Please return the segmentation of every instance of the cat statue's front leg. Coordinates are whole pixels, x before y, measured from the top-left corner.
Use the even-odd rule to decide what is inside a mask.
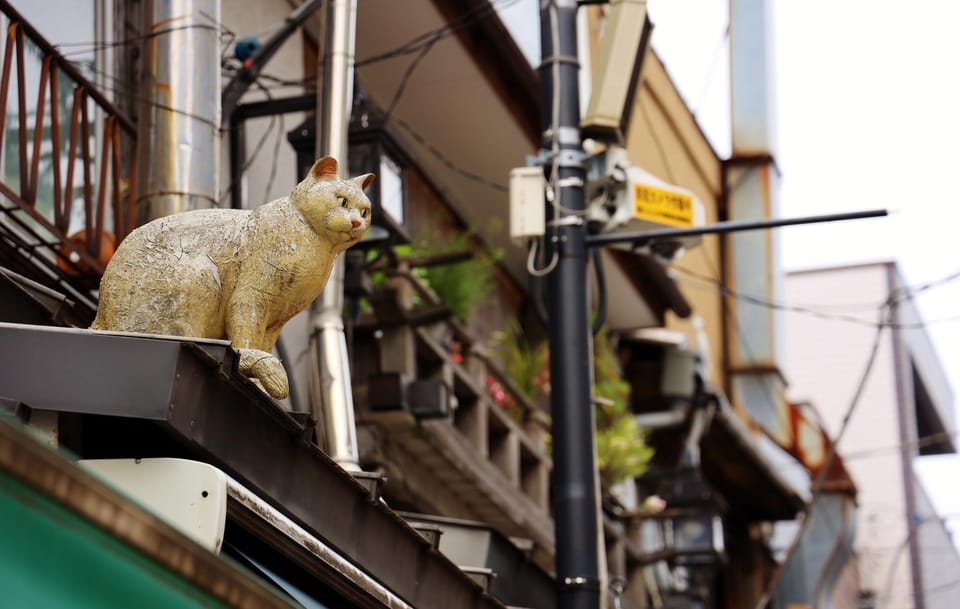
[[[240,358],[238,367],[240,372],[249,377],[273,398],[280,399],[286,398],[289,392],[288,379],[282,364],[273,354],[258,349],[242,348],[237,348]]]
[[[240,372],[254,380],[262,389],[272,397],[279,399],[287,397],[289,390],[288,379],[283,365],[271,352],[279,330],[267,336],[266,322],[267,298],[265,293],[248,288],[238,291],[228,307],[225,323],[226,333],[233,347],[240,355],[238,366]],[[247,286],[255,283],[248,281]]]

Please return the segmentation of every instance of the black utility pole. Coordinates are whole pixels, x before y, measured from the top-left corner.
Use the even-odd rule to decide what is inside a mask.
[[[598,548],[598,494],[596,477],[592,391],[592,343],[589,329],[586,276],[588,253],[586,241],[587,231],[582,212],[585,207],[584,187],[585,175],[580,135],[579,68],[577,45],[577,0],[550,0],[541,7],[541,45],[543,61],[539,69],[542,83],[544,137],[542,157],[553,195],[546,205],[546,261],[556,261],[548,275],[549,299],[549,325],[553,459],[552,501],[555,523],[557,596],[559,609],[598,609],[600,596]]]

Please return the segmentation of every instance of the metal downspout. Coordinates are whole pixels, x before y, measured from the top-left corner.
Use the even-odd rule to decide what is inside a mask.
[[[138,224],[179,212],[216,206],[219,169],[219,130],[221,118],[220,94],[221,80],[219,38],[221,13],[219,0],[147,0],[144,7],[143,72],[138,133],[141,150],[139,154],[137,205]]]
[[[326,453],[347,470],[360,470],[349,363],[342,314],[343,303],[344,257],[338,255],[325,289],[310,308],[312,374],[310,387],[311,403],[315,418],[321,423]],[[356,14],[356,0],[327,0],[324,18],[324,38],[319,65],[320,92],[317,102],[317,157],[330,154],[339,160],[341,176],[349,175],[348,158],[348,125],[353,93],[353,63],[355,50]]]
[[[779,217],[779,175],[776,165],[776,126],[773,98],[774,85],[772,20],[774,3],[770,0],[730,0],[730,18],[732,157],[725,164],[724,173],[728,221]],[[788,441],[787,409],[784,400],[784,382],[779,368],[782,357],[782,313],[771,308],[739,300],[729,300],[726,323],[729,382],[732,401],[746,410],[778,440]],[[725,280],[731,289],[769,301],[778,301],[782,290],[779,238],[775,230],[731,233],[725,240]]]
[[[833,596],[838,581],[843,572],[845,566],[853,555],[853,549],[856,531],[856,516],[853,498],[847,498],[841,493],[836,493],[839,504],[838,514],[834,514],[833,520],[839,523],[835,541],[820,573],[817,580],[814,596],[814,609],[834,609]],[[830,509],[825,501],[823,509]]]

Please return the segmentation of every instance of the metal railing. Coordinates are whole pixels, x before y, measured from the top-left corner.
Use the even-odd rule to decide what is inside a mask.
[[[83,76],[78,68],[64,57],[5,1],[0,0],[0,10],[9,22],[2,58],[2,79],[0,83],[0,196],[0,245],[18,253],[37,279],[63,289],[89,306],[96,304],[91,292],[98,286],[105,264],[116,245],[133,229],[135,220],[136,132],[134,125]],[[102,131],[97,133],[97,117],[101,117]]]

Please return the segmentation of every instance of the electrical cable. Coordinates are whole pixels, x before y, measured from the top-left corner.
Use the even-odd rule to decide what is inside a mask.
[[[858,450],[845,453],[843,457],[845,462],[897,452],[904,452],[909,449],[918,449],[937,444],[946,440],[956,439],[960,434],[960,430],[954,429],[921,436],[910,442],[893,445]]]
[[[277,115],[270,115],[270,122],[259,139],[252,153],[242,165],[236,178],[229,184],[227,188],[221,195],[217,203],[217,207],[223,207],[234,188],[236,188],[248,169],[261,151],[270,134],[277,122]],[[281,132],[278,137],[282,136]]]
[[[805,505],[802,511],[804,518],[797,533],[792,545],[787,551],[787,555],[780,564],[774,575],[774,579],[782,572],[790,556],[802,540],[806,528],[811,521],[811,516],[818,494],[812,490],[810,499]],[[732,323],[741,345],[749,361],[755,361],[751,346],[746,340],[736,317],[731,315],[730,309],[724,304],[722,310],[727,323]],[[828,455],[821,473],[825,475],[835,455],[835,450],[840,439],[838,435],[835,442],[831,444],[830,449],[833,453]],[[703,254],[705,262],[713,274],[719,278],[721,273],[704,249]],[[775,403],[779,400],[769,385],[763,383],[762,387],[771,403]],[[715,285],[724,286],[721,280],[712,278],[697,274],[698,277]],[[867,368],[864,373],[863,380],[868,376],[873,363],[868,361]],[[823,482],[812,481],[811,488],[822,488]],[[856,392],[852,406],[857,403],[862,387]],[[834,533],[838,532],[837,523],[830,521]],[[871,350],[871,358],[875,358],[877,342]],[[772,594],[774,588],[772,583],[767,593]],[[732,296],[721,291],[722,296],[726,298]],[[877,329],[882,330],[883,325]],[[888,299],[892,299],[892,295]]]
[[[534,308],[545,328],[549,325],[549,315],[546,308],[543,297],[543,282],[534,273],[528,273],[529,277],[529,284],[530,298],[534,304]],[[530,247],[534,246],[536,242],[531,240]]]
[[[65,59],[71,56],[84,55],[90,53],[97,53],[121,47],[132,47],[145,41],[167,34],[179,31],[194,29],[204,29],[218,31],[222,37],[235,38],[236,34],[222,24],[215,21],[212,17],[201,11],[204,16],[211,20],[211,24],[190,24],[165,28],[146,34],[118,41],[108,42],[70,42],[50,43],[58,52],[65,47],[78,47],[78,50],[59,53]]]
[[[892,290],[886,301],[872,308],[879,309],[879,321],[870,324],[878,330],[864,372],[858,385],[854,397],[841,425],[841,429],[833,439],[824,467],[818,477],[811,486],[811,498],[807,503],[803,511],[804,517],[792,543],[774,575],[764,599],[757,605],[758,609],[766,604],[775,589],[777,579],[802,540],[811,520],[811,512],[822,489],[827,471],[836,455],[836,450],[862,394],[866,380],[875,361],[883,328],[888,327],[915,327],[919,324],[898,324],[891,321],[892,309],[897,303],[907,300],[915,294],[946,284],[960,278],[960,270],[940,278],[910,287]],[[957,432],[942,432],[929,435],[893,449],[903,451],[912,446],[922,447],[955,436]],[[743,297],[732,290],[726,289],[721,283],[710,278],[679,267],[674,267],[683,272],[694,275],[699,279],[720,287],[723,295],[733,297]],[[779,303],[771,303],[762,299],[746,299],[765,306],[774,305],[778,308],[788,308],[814,314],[822,313]],[[841,319],[863,323],[867,321],[859,318],[846,318],[841,316]],[[712,262],[708,257],[707,262],[714,268]],[[749,346],[744,343],[744,347],[749,353]],[[866,450],[862,456],[869,456]],[[868,451],[874,453],[880,451]]]
[[[713,75],[719,62],[720,57],[723,55],[722,51],[729,38],[731,29],[729,20],[725,26],[721,37],[714,49],[711,61],[704,79],[704,83],[697,98],[697,102],[692,108],[692,113],[694,117],[698,116],[700,110],[704,105],[709,87],[713,80]]]
[[[551,57],[545,61],[551,61],[551,80],[552,92],[550,142],[551,167],[549,178],[545,186],[545,199],[552,206],[553,218],[549,225],[553,227],[560,223],[560,212],[570,215],[581,216],[587,214],[585,210],[568,209],[562,205],[562,186],[559,179],[560,159],[561,153],[559,133],[556,128],[560,119],[560,58],[556,57],[559,48],[558,11],[555,0],[544,0],[544,6],[548,3],[551,35]],[[546,236],[534,241],[528,253],[527,262],[527,270],[530,275],[541,278],[551,273],[556,267],[559,261],[559,254],[556,248],[551,248],[551,260],[545,267],[539,269],[535,267],[536,254],[541,242],[545,241]]]
[[[488,16],[515,4],[519,0],[501,0],[498,7],[498,0],[492,0],[471,9],[440,27],[423,33],[395,48],[361,60],[354,62],[354,67],[363,67],[393,58],[415,53],[421,50],[424,45],[431,45],[444,38]]]
[[[408,65],[404,72],[392,98],[388,104],[384,114],[384,122],[389,121],[407,86],[416,68],[429,52],[437,41],[437,39],[433,39],[427,44],[423,46],[420,52]]]
[[[276,141],[274,149],[273,160],[270,173],[266,184],[263,199],[264,202],[270,201],[270,192],[277,174],[281,147],[284,139],[285,125],[284,114],[277,115],[278,120],[276,132]],[[254,83],[262,91],[269,101],[273,100],[269,91],[258,80]]]
[[[153,100],[131,92],[129,88],[129,84],[119,78],[113,76],[102,70],[95,69],[91,67],[93,72],[117,83],[116,85],[112,85],[104,83],[101,87],[105,90],[126,97],[128,100],[140,103],[145,103],[151,107],[168,111],[181,116],[195,120],[215,129],[218,134],[226,131],[220,125],[203,116],[191,113],[187,111],[163,104],[157,102]],[[120,86],[122,84],[126,86]]]
[[[602,328],[606,320],[607,312],[607,295],[605,275],[602,262],[601,253],[599,248],[591,248],[590,255],[594,270],[597,286],[598,301],[597,316],[594,321],[592,327],[592,335],[596,336]]]
[[[875,334],[864,369],[860,376],[853,396],[841,421],[839,429],[832,439],[821,469],[811,486],[811,498],[805,503],[804,515],[793,541],[786,551],[784,557],[777,567],[769,581],[765,591],[756,605],[756,609],[764,609],[772,597],[786,566],[799,547],[812,521],[811,515],[812,509],[820,495],[832,465],[837,455],[837,446],[843,438],[862,395],[877,358],[884,329],[893,313],[895,302],[891,299],[881,307]]]
[[[387,117],[407,132],[436,158],[451,170],[468,179],[485,185],[500,192],[508,192],[508,188],[500,183],[465,169],[454,163],[407,122],[392,114],[412,71],[433,45],[451,34],[516,3],[519,0],[504,0],[500,2],[493,0],[468,11],[438,28],[422,33],[399,47],[354,63],[354,67],[362,67],[395,57],[420,52],[420,56],[408,67],[406,76],[390,104]],[[89,46],[93,51],[122,46],[130,46],[159,35],[182,29],[197,28],[216,28],[231,40],[236,39],[236,33],[204,14],[214,25],[194,24],[169,28],[141,36],[109,43],[85,43],[79,42],[63,43],[57,46]],[[115,81],[115,86],[106,86],[107,89],[136,101],[148,103],[152,106],[170,111],[186,117],[208,122],[204,117],[158,103],[136,95],[128,89],[129,83],[100,71],[101,75]],[[278,86],[308,86],[312,80],[308,79],[301,81],[280,79],[266,74],[266,80],[272,80]],[[264,139],[260,140],[251,158],[242,166],[241,175],[245,172],[262,147]],[[221,205],[235,185],[231,184],[219,201]],[[218,133],[224,130],[217,124]],[[260,88],[266,93],[267,85]]]
[[[535,267],[536,255],[539,248],[539,239],[532,240],[528,251],[527,262],[527,272],[534,277],[540,278],[544,277],[553,271],[556,267],[559,261],[559,253],[554,249],[551,259],[547,266],[540,269]]]
[[[736,291],[711,278],[674,264],[672,268],[683,274],[708,284],[722,294],[752,304],[775,310],[805,314],[831,321],[847,322],[874,327],[877,323],[855,316],[819,310],[811,306],[799,305],[777,302]],[[920,293],[960,279],[960,270],[938,279],[912,287],[905,287],[896,290],[890,295],[894,302],[905,301]],[[960,316],[951,316],[922,322],[888,323],[887,327],[903,329],[921,329],[934,324],[960,321]],[[852,307],[861,307],[865,309],[875,309],[882,307],[885,303],[874,304],[850,305]]]
[[[656,132],[656,130],[646,105],[640,102],[639,107],[646,123],[665,170],[667,177],[670,182],[676,182],[672,169],[670,165],[666,151]]]
[[[498,192],[509,193],[509,188],[505,185],[466,169],[454,163],[448,157],[407,122],[395,114],[390,117],[390,123],[397,125],[405,131],[418,143],[422,146],[433,156],[449,169],[465,178],[484,185]],[[368,97],[366,101],[382,116],[384,112],[373,99]]]

